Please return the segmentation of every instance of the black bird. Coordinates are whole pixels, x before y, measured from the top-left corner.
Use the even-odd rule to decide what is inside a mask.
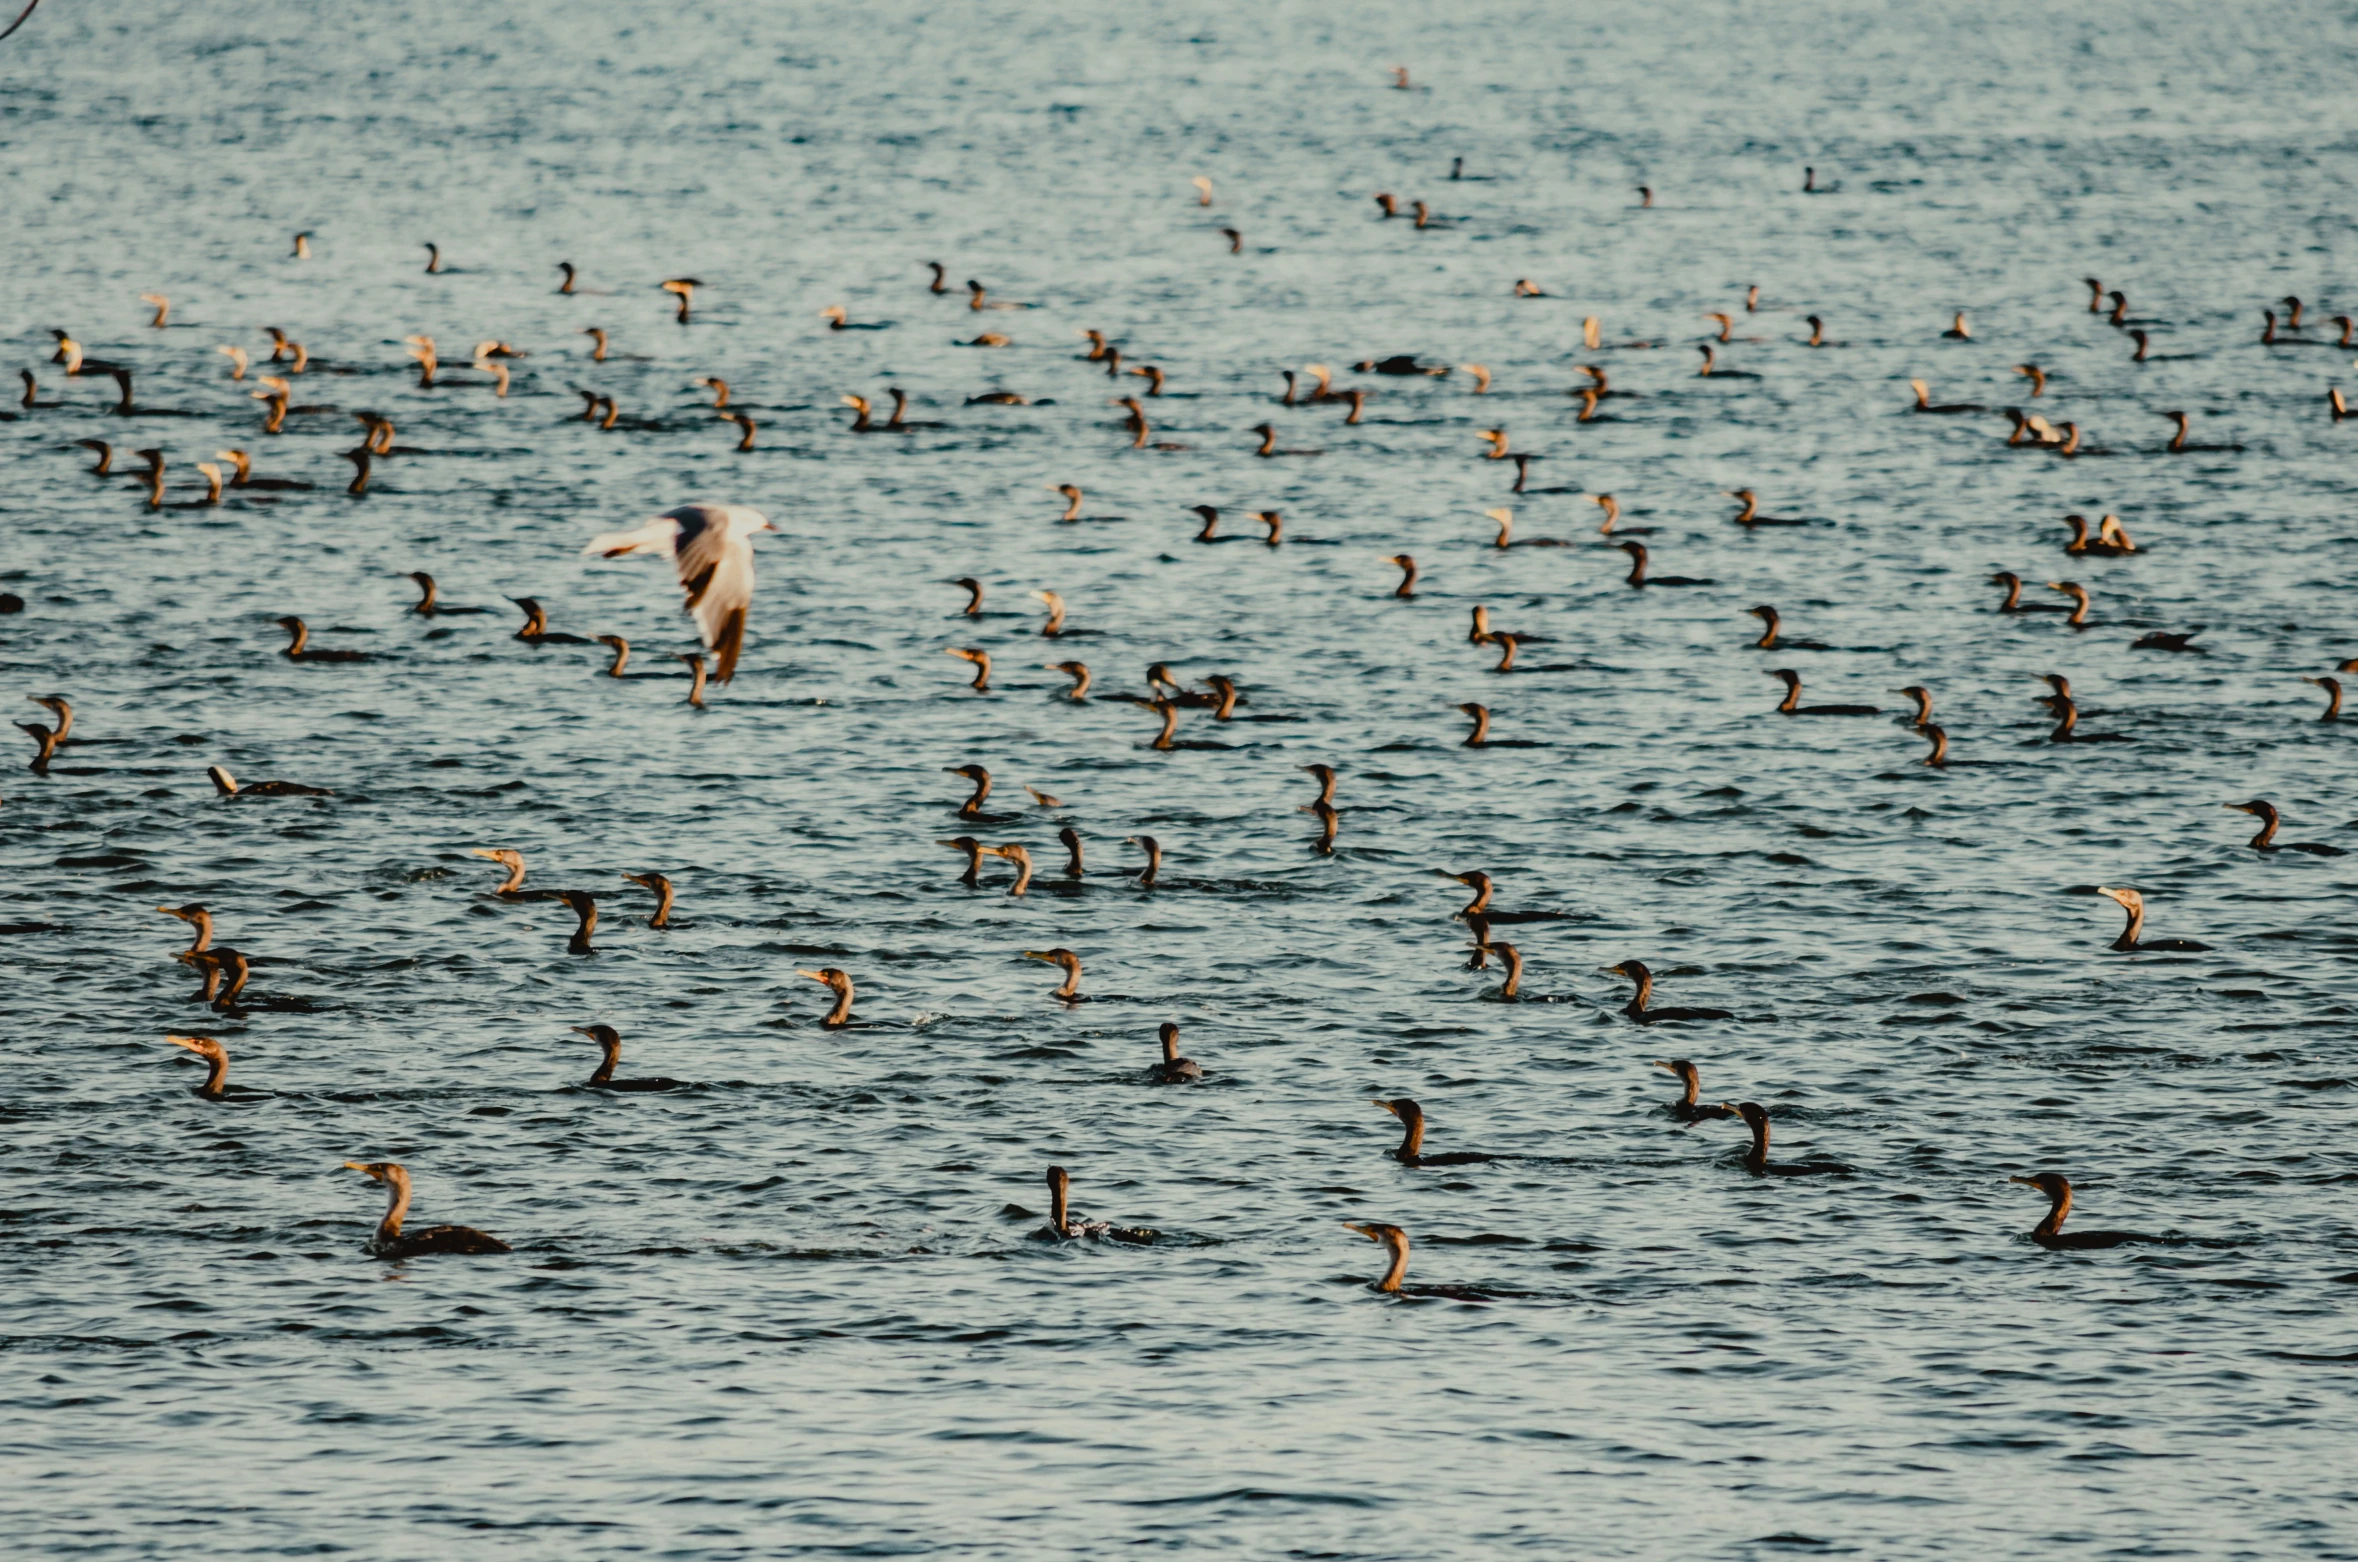
[[[1775,669],[1767,674],[1785,683],[1786,695],[1774,713],[1792,716],[1827,717],[1849,717],[1880,715],[1880,708],[1851,704],[1802,706],[1798,704],[1801,688],[1799,675],[1791,669]]]
[[[1196,1061],[1179,1055],[1177,1051],[1178,1026],[1171,1022],[1163,1022],[1158,1033],[1163,1055],[1161,1062],[1150,1071],[1152,1077],[1157,1083],[1173,1084],[1197,1081],[1203,1077],[1204,1070]]]
[[[1373,1104],[1397,1117],[1405,1127],[1403,1141],[1390,1155],[1404,1165],[1418,1168],[1486,1163],[1496,1159],[1493,1155],[1474,1152],[1454,1152],[1437,1155],[1423,1155],[1421,1148],[1425,1131],[1425,1117],[1418,1103],[1408,1098],[1374,1099]]]
[[[1623,541],[1614,545],[1629,555],[1633,563],[1626,583],[1633,588],[1641,589],[1650,585],[1658,587],[1693,587],[1711,585],[1715,583],[1708,579],[1677,576],[1648,576],[1649,556],[1645,545],[1634,541]]]
[[[2268,801],[2255,799],[2244,803],[2222,805],[2229,809],[2253,815],[2263,821],[2260,830],[2247,844],[2251,849],[2262,852],[2288,850],[2318,856],[2339,856],[2347,854],[2344,849],[2319,843],[2288,842],[2279,844],[2274,841],[2280,822],[2277,809]]]
[[[343,1167],[359,1171],[387,1186],[390,1204],[371,1242],[370,1250],[381,1258],[405,1258],[433,1253],[491,1254],[512,1252],[511,1246],[475,1228],[447,1224],[405,1234],[402,1227],[410,1200],[411,1182],[405,1167],[397,1163],[363,1163],[346,1161]]]
[[[1752,1144],[1745,1158],[1746,1168],[1755,1176],[1847,1175],[1853,1169],[1840,1163],[1817,1161],[1790,1163],[1771,1163],[1768,1159],[1770,1123],[1768,1112],[1756,1102],[1734,1103],[1734,1114],[1740,1115],[1752,1132]]]
[[[1728,1118],[1736,1114],[1726,1104],[1704,1105],[1699,1102],[1699,1074],[1695,1064],[1687,1059],[1656,1060],[1654,1066],[1670,1072],[1682,1082],[1683,1094],[1679,1100],[1669,1103],[1666,1109],[1671,1116],[1687,1123]]]
[[[683,1088],[683,1082],[665,1077],[652,1077],[617,1079],[613,1077],[620,1056],[621,1038],[613,1027],[603,1024],[570,1027],[574,1032],[588,1036],[603,1048],[603,1058],[595,1072],[585,1083],[585,1088],[625,1092],[657,1092]]]
[[[2010,1177],[2008,1182],[2037,1188],[2050,1198],[2050,1212],[2031,1232],[2032,1241],[2049,1250],[2098,1250],[2133,1244],[2159,1244],[2166,1239],[2128,1231],[2087,1231],[2064,1233],[2061,1228],[2071,1209],[2073,1194],[2069,1180],[2057,1172],[2042,1172],[2029,1177]]]
[[[1692,1008],[1682,1007],[1652,1008],[1648,1006],[1653,986],[1653,978],[1649,969],[1641,962],[1629,960],[1604,969],[1606,973],[1624,976],[1635,983],[1635,993],[1622,1011],[1641,1025],[1667,1020],[1721,1020],[1735,1018],[1730,1011],[1713,1008]]]

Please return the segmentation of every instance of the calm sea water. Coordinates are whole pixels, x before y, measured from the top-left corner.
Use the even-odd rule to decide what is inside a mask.
[[[2320,318],[2354,310],[2349,7],[1202,6],[1190,9],[224,3],[176,10],[54,0],[0,49],[0,332],[49,402],[0,427],[6,697],[66,693],[80,743],[2,781],[0,919],[65,928],[10,938],[0,1115],[0,1508],[21,1556],[1076,1556],[1212,1547],[1247,1556],[2358,1556],[2353,859],[2251,853],[2237,801],[2274,800],[2292,838],[2354,847],[2351,741],[2302,680],[2354,654],[2353,424],[2323,402],[2358,373]],[[697,712],[672,655],[692,643],[665,565],[581,559],[585,539],[694,497],[761,505],[774,519],[740,676]],[[387,1265],[363,1252],[382,1198],[342,1160],[404,1160],[421,1222],[480,1224],[517,1252]],[[193,900],[299,1010],[207,1017],[159,904]],[[1668,1057],[1775,1114],[1778,1154],[1846,1161],[1852,1178],[1751,1179],[1737,1128],[1668,1119]],[[1135,704],[1057,700],[1067,657],[1121,693],[1153,662],[1244,689],[1239,721],[1187,711],[1173,752]],[[974,761],[1042,875],[1022,900],[942,848]],[[1497,1002],[1436,868],[1489,871],[1529,965],[1522,1002]],[[2074,1177],[2082,1222],[2182,1242],[2077,1255],[2032,1246],[2035,1168]],[[561,906],[495,902],[478,846],[522,849],[535,885],[603,896],[596,956],[567,956]],[[216,346],[265,355],[277,325],[314,356],[275,438]],[[1051,1162],[1089,1215],[1157,1228],[1151,1248],[1036,1243]],[[1638,1028],[1605,966],[1628,958],[1737,1021]],[[1371,1097],[1403,1095],[1488,1166],[1407,1170]],[[1584,495],[1602,492],[1694,588],[1631,591]],[[1168,373],[1136,451],[1084,328]],[[1995,614],[1994,570],[2089,586],[2091,626]],[[628,635],[645,678],[605,680],[598,646],[519,644],[507,596],[538,597],[561,632]],[[1413,1233],[1411,1283],[1489,1288],[1493,1302],[1375,1295],[1370,1219]],[[2208,954],[2120,956],[2098,883],[2143,888],[2155,936],[2206,940]],[[140,418],[48,362],[52,326],[136,372]],[[624,1069],[695,1082],[657,1097],[585,1093],[596,1020],[624,1033]],[[167,1031],[219,1035],[251,1102],[208,1107]],[[232,445],[311,489],[203,497],[194,464]],[[1285,367],[1376,389],[1363,417],[1275,405]],[[2133,745],[2047,746],[2041,673]],[[859,438],[839,398],[899,385],[932,430]],[[1931,686],[1958,763],[1928,771],[1891,688]],[[2004,448],[2007,404],[2082,428],[2079,460]],[[2122,516],[2142,554],[2067,559],[2067,511]],[[324,800],[213,797],[206,764],[333,788]],[[1780,719],[1772,666],[1879,720]],[[344,494],[362,408],[414,448]],[[1351,373],[1394,352],[1491,369],[1494,386]],[[290,665],[273,619],[292,612],[368,664]],[[1165,1018],[1210,1075],[1188,1090],[1143,1084]],[[1314,852],[1311,762],[1342,770],[1338,851]],[[1466,634],[1474,604],[1534,643],[1505,676]],[[2125,290],[2154,358],[2086,308],[2084,275]],[[816,965],[853,973],[860,1026],[828,1032]],[[679,924],[656,933],[624,871],[675,878]],[[485,338],[522,351],[503,402],[463,363]],[[695,381],[717,374],[760,425],[749,454]],[[413,569],[483,616],[406,615]],[[1079,951],[1088,1003],[1057,1004],[1046,947]],[[1721,379],[1695,375],[1713,309],[1735,314]],[[449,384],[419,390],[402,339],[434,335]],[[1756,651],[1756,602],[1822,650]],[[2300,346],[2256,341],[2284,295],[2306,301]],[[1478,430],[1541,456],[1521,497]],[[1809,528],[1732,527],[1734,487]],[[1496,505],[1560,548],[1488,547]],[[2202,655],[2131,650],[2139,633],[2200,626]],[[1628,391],[1576,424],[1581,363]],[[1032,591],[1060,592],[1079,636],[1047,642]],[[1461,748],[1468,700],[1522,747]],[[2225,452],[2166,455],[2172,408]],[[1911,415],[1909,378],[1985,416]],[[167,509],[119,474],[164,450]],[[575,386],[616,398],[616,429],[581,423]],[[1087,839],[1089,876],[1063,880],[1060,825]],[[1316,458],[1255,459],[1259,421]],[[83,437],[121,447],[115,479],[89,476]],[[948,645],[997,657],[983,697]],[[1382,221],[1377,190],[1449,222]],[[1242,541],[1193,544],[1199,502]],[[701,279],[687,327],[658,281]],[[965,278],[1029,310],[969,311]]]

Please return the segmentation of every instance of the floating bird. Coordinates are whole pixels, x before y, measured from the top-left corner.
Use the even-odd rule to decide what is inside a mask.
[[[208,768],[208,775],[220,796],[323,796],[332,795],[328,789],[279,780],[272,780],[241,786],[224,767],[215,765]]]
[[[854,986],[847,974],[838,968],[827,967],[817,970],[799,970],[797,974],[821,983],[830,988],[836,999],[834,1006],[820,1023],[829,1029],[840,1028],[849,1022],[855,994]]]
[[[1485,1163],[1495,1160],[1496,1156],[1475,1152],[1453,1152],[1436,1155],[1424,1155],[1421,1148],[1426,1127],[1423,1111],[1418,1103],[1409,1098],[1379,1099],[1371,1103],[1397,1117],[1405,1127],[1403,1141],[1389,1154],[1403,1165],[1414,1167],[1450,1166]]]
[[[1699,1071],[1694,1063],[1685,1059],[1655,1061],[1654,1066],[1669,1072],[1681,1081],[1683,1088],[1682,1098],[1667,1105],[1669,1114],[1683,1122],[1692,1122],[1724,1119],[1734,1115],[1734,1110],[1726,1104],[1704,1105],[1699,1103]]]
[[[1080,959],[1071,949],[1059,947],[1043,951],[1022,950],[1024,958],[1042,961],[1059,966],[1064,972],[1064,980],[1053,994],[1071,1004],[1079,999],[1079,987],[1082,971]]]
[[[684,1088],[682,1081],[665,1077],[617,1079],[613,1077],[620,1058],[621,1037],[614,1027],[604,1024],[570,1027],[574,1032],[589,1037],[603,1048],[602,1061],[582,1088],[622,1092],[660,1092]]]
[[[2144,940],[2145,904],[2141,893],[2132,889],[2097,886],[2096,893],[2115,901],[2127,913],[2127,922],[2123,930],[2110,947],[2118,952],[2204,952],[2210,950],[2211,945],[2182,939]]]
[[[438,1253],[491,1254],[512,1252],[510,1245],[475,1228],[453,1225],[438,1226],[404,1234],[403,1225],[411,1197],[411,1180],[405,1166],[390,1162],[364,1163],[347,1160],[343,1167],[361,1172],[388,1187],[389,1205],[369,1247],[378,1257],[399,1259]]]
[[[2224,804],[2226,808],[2251,814],[2261,820],[2261,829],[2247,844],[2253,850],[2265,853],[2286,850],[2317,856],[2339,856],[2347,854],[2344,849],[2320,843],[2290,842],[2279,844],[2273,840],[2281,824],[2277,809],[2269,801],[2256,799],[2248,802]]]
[[[1109,1223],[1085,1221],[1071,1213],[1069,1199],[1070,1177],[1062,1166],[1050,1166],[1046,1174],[1052,1205],[1049,1226],[1040,1234],[1058,1240],[1100,1240],[1132,1245],[1150,1245],[1156,1240],[1157,1233],[1149,1229],[1116,1226]]]
[[[1735,1016],[1729,1011],[1713,1008],[1649,1007],[1653,986],[1653,977],[1648,967],[1634,959],[1603,969],[1606,973],[1624,976],[1634,983],[1635,991],[1622,1012],[1642,1025],[1665,1021],[1731,1020]]]
[[[1203,1078],[1204,1070],[1196,1061],[1179,1055],[1177,1049],[1179,1027],[1174,1022],[1162,1022],[1158,1032],[1163,1059],[1150,1070],[1150,1077],[1157,1083],[1174,1084],[1198,1081]]]
[[[647,923],[650,929],[662,929],[668,926],[674,903],[675,889],[671,880],[662,874],[650,872],[646,874],[621,874],[621,878],[647,889],[657,897],[657,904]]]
[[[2072,1207],[2073,1191],[2070,1182],[2060,1173],[2049,1171],[2026,1177],[2009,1177],[2009,1183],[2034,1187],[2050,1199],[2050,1210],[2031,1233],[2031,1240],[2047,1250],[2098,1250],[2133,1244],[2155,1244],[2165,1239],[2127,1231],[2087,1231],[2064,1233],[2061,1228]]]
[[[1770,1120],[1767,1111],[1756,1102],[1742,1102],[1733,1105],[1733,1111],[1742,1118],[1752,1132],[1752,1142],[1745,1158],[1746,1169],[1755,1176],[1849,1175],[1852,1168],[1839,1163],[1820,1161],[1793,1163],[1771,1163],[1768,1159]]]

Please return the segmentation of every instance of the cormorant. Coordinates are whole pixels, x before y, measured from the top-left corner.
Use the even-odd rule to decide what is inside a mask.
[[[403,1223],[411,1197],[410,1176],[403,1165],[389,1162],[367,1163],[346,1161],[343,1167],[361,1172],[388,1187],[389,1205],[370,1245],[370,1251],[382,1258],[405,1258],[435,1253],[488,1254],[512,1252],[511,1246],[476,1228],[452,1225],[437,1226],[404,1234]]]
[[[665,1077],[614,1079],[613,1075],[619,1061],[621,1040],[618,1032],[609,1024],[570,1027],[575,1032],[584,1035],[599,1043],[604,1051],[602,1061],[583,1087],[621,1092],[657,1092],[683,1088],[685,1082]]]
[[[2087,1231],[2064,1233],[2061,1228],[2072,1207],[2073,1194],[2070,1182],[2060,1173],[2049,1171],[2026,1177],[2009,1177],[2008,1182],[2034,1187],[2050,1198],[2050,1210],[2031,1233],[2032,1240],[2047,1250],[2095,1250],[2142,1243],[2161,1243],[2163,1239],[2139,1233],[2123,1231]]]
[[[1735,1114],[1740,1115],[1752,1132],[1752,1144],[1744,1159],[1747,1169],[1754,1175],[1792,1176],[1830,1174],[1847,1175],[1853,1169],[1839,1163],[1816,1161],[1793,1163],[1770,1163],[1767,1157],[1770,1138],[1770,1122],[1768,1112],[1756,1102],[1743,1102],[1734,1104]]]
[[[1730,1011],[1712,1008],[1671,1007],[1665,1008],[1649,1008],[1653,985],[1653,977],[1648,967],[1633,959],[1603,969],[1606,973],[1624,976],[1635,984],[1635,992],[1622,1011],[1641,1025],[1664,1020],[1718,1020],[1735,1018]]]
[[[1474,1152],[1454,1152],[1437,1155],[1424,1155],[1421,1149],[1425,1131],[1425,1117],[1418,1103],[1408,1098],[1376,1099],[1371,1103],[1399,1118],[1404,1128],[1404,1138],[1390,1155],[1404,1165],[1412,1167],[1446,1166],[1485,1163],[1498,1159],[1493,1155]]]

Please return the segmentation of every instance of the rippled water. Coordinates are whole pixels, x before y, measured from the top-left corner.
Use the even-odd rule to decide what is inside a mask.
[[[7,696],[65,692],[85,741],[2,785],[0,918],[65,928],[9,938],[0,1508],[25,1555],[1086,1556],[1197,1545],[1262,1556],[2353,1555],[2352,860],[2251,853],[2235,800],[2273,799],[2292,838],[2352,846],[2349,738],[2305,683],[2351,653],[2353,440],[2323,396],[2358,376],[2318,319],[2350,308],[2353,19],[2347,8],[1350,7],[966,8],[237,3],[176,13],[55,0],[0,49],[1,329],[50,402],[1,427]],[[584,539],[696,496],[761,505],[775,520],[740,676],[697,712],[672,654],[691,643],[664,565],[582,560]],[[206,1017],[158,905],[192,899],[300,1010]],[[406,1161],[421,1222],[479,1223],[517,1253],[384,1264],[362,1251],[382,1201],[345,1159]],[[1042,874],[1024,899],[958,884],[955,766],[979,761]],[[1667,1118],[1672,1056],[1775,1114],[1778,1154],[1849,1162],[1852,1178],[1749,1178],[1739,1129]],[[1154,661],[1246,691],[1237,722],[1188,711],[1170,753],[1137,705],[1056,699],[1067,656],[1121,693]],[[1773,716],[1783,664],[1816,703],[1929,684],[1958,762],[1936,773],[1903,723]],[[1529,966],[1522,1002],[1498,1002],[1435,868],[1489,871]],[[215,349],[277,325],[316,355],[276,438]],[[2185,1239],[2096,1254],[2033,1247],[2036,1168],[2077,1180],[2081,1222]],[[493,846],[603,900],[596,956],[568,956],[563,907],[491,899]],[[1083,328],[1168,371],[1151,450],[1132,450]],[[1906,413],[1913,375],[1935,395],[2077,422],[2083,458],[2006,449],[2004,419]],[[1088,1214],[1157,1228],[1151,1248],[1032,1242],[1053,1161]],[[1489,1166],[1407,1170],[1371,1097],[1402,1095]],[[1695,589],[1629,590],[1584,495],[1601,491]],[[1993,569],[2090,586],[2092,627],[1994,613]],[[645,679],[604,680],[600,647],[518,644],[506,596],[537,596],[562,632],[627,634]],[[1377,392],[1363,419],[1274,405],[1280,369],[1321,361]],[[2158,936],[2207,940],[2208,954],[2119,956],[2097,883],[2141,886]],[[1371,1293],[1383,1259],[1345,1220],[1405,1226],[1415,1284],[1487,1287],[1490,1303]],[[165,1032],[211,1028],[258,1100],[207,1107]],[[142,419],[47,362],[50,326],[135,369]],[[80,437],[167,453],[167,509],[87,472]],[[193,466],[229,444],[315,490],[203,497]],[[1740,1020],[1638,1029],[1611,962]],[[585,1093],[600,1019],[674,1095]],[[838,398],[897,385],[937,430],[858,438]],[[2045,744],[2044,672],[2135,746]],[[2065,512],[2120,514],[2143,554],[2066,559]],[[414,448],[344,495],[361,407]],[[214,798],[206,764],[333,788],[324,799]],[[1350,373],[1392,352],[1491,368],[1495,386]],[[272,620],[292,611],[368,664],[291,665]],[[1142,1084],[1165,1018],[1210,1076],[1189,1090]],[[2155,360],[2087,309],[2083,274],[2125,289]],[[1466,634],[1475,603],[1534,643],[1505,676]],[[1339,849],[1316,853],[1310,762],[1341,768]],[[504,402],[463,361],[487,337],[526,351]],[[827,1032],[818,964],[853,973],[860,1026]],[[1711,309],[1736,312],[1726,380],[1694,374]],[[1592,361],[1623,391],[1586,427],[1565,392]],[[2260,309],[2304,297],[2303,346],[2258,346]],[[704,408],[712,374],[760,424],[753,453]],[[413,569],[486,616],[406,615]],[[1756,651],[1755,602],[1828,650]],[[1079,951],[1088,1003],[1058,1005],[1045,947]],[[436,337],[449,384],[417,389],[401,339]],[[1518,499],[1480,429],[1542,456]],[[1575,545],[1496,551],[1483,510],[1512,502],[1518,535]],[[1454,220],[1424,233],[1374,213],[1380,189]],[[2130,650],[2138,633],[2200,625],[2202,656]],[[1734,487],[1810,528],[1732,527]],[[2173,407],[2228,453],[2163,454]],[[1035,589],[1062,593],[1079,636],[1043,641]],[[620,872],[678,881],[669,931]],[[948,645],[992,649],[995,689],[978,697]],[[575,385],[616,397],[620,427],[580,423]],[[1518,747],[1462,748],[1470,700]],[[1165,844],[1163,880],[1138,889],[1136,834]],[[1062,879],[1063,824],[1087,839],[1089,876]],[[658,280],[702,279],[685,329]],[[1255,460],[1258,421],[1311,458]],[[1029,311],[969,312],[965,277]],[[1241,541],[1193,544],[1199,502]]]

